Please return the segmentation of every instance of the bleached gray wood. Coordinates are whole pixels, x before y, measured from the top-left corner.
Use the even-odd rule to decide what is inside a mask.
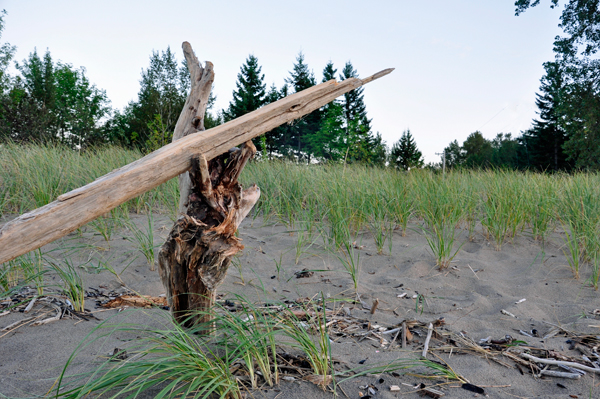
[[[182,46],[188,69],[190,73],[191,89],[173,132],[173,142],[192,133],[200,132],[205,130],[204,121],[206,111],[214,78],[214,71],[213,64],[207,60],[203,68],[194,53],[191,46],[188,42],[184,42]],[[190,189],[191,183],[189,173],[186,171],[179,175],[179,181],[180,197],[178,209],[179,214],[185,213],[185,204],[190,193]]]

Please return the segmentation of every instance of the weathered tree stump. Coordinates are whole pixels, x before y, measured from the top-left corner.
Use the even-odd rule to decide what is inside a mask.
[[[159,270],[162,281],[166,288],[169,305],[176,320],[187,326],[210,321],[209,311],[215,302],[217,288],[224,279],[232,257],[244,247],[235,235],[237,229],[259,198],[260,190],[255,184],[244,191],[238,182],[238,178],[246,163],[257,151],[250,140],[240,149],[236,148],[208,162],[202,155],[195,159],[190,174],[191,186],[186,213],[177,220],[169,236],[159,254]]]

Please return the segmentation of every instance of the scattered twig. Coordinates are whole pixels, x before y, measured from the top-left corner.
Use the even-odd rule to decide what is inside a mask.
[[[376,299],[374,300],[371,308],[370,311],[371,314],[374,314],[379,304],[379,302],[378,298],[374,298]]]
[[[478,280],[480,279],[476,273],[468,263],[468,266]]]
[[[575,373],[563,372],[552,370],[541,370],[539,375],[554,377],[572,379],[580,379],[581,375],[582,374]]]
[[[34,296],[31,300],[27,306],[24,310],[24,313],[28,313],[33,307],[36,302],[38,297],[36,296]]]
[[[3,328],[0,331],[7,331],[14,327],[15,326],[21,323],[24,323],[34,318],[35,317],[27,317],[29,318],[22,319],[15,322]]]
[[[537,357],[530,355],[526,353],[521,353],[520,355],[525,358],[534,362],[539,363],[553,365],[558,365],[556,366],[562,365],[580,369],[583,370],[600,374],[600,369],[598,369],[586,366],[579,363],[574,362],[562,361],[550,359],[537,358]]]
[[[424,348],[422,353],[422,357],[425,358],[427,357],[428,347],[429,349],[429,344],[433,331],[433,324],[431,323],[429,323],[428,329],[428,333],[424,344]]]
[[[62,309],[54,304],[49,304],[53,307],[54,307],[57,312],[55,316],[42,320],[34,322],[33,325],[36,326],[41,325],[60,320],[60,319],[62,315]]]

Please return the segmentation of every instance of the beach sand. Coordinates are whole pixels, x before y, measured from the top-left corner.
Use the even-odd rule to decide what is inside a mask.
[[[527,232],[505,243],[498,252],[479,230],[473,241],[468,241],[466,231],[458,231],[457,247],[462,244],[450,268],[440,271],[418,224],[412,224],[404,238],[398,230],[394,233],[391,254],[386,242],[383,254],[378,254],[372,238],[368,232],[358,235],[356,244],[360,259],[358,293],[365,304],[340,301],[352,317],[391,329],[406,319],[428,323],[443,317],[447,331],[464,334],[477,342],[484,338],[501,339],[507,334],[534,347],[558,351],[566,355],[580,358],[580,353],[569,349],[568,338],[561,334],[547,339],[541,338],[558,325],[580,334],[600,335],[600,320],[596,320],[593,311],[600,308],[599,294],[585,282],[590,272],[585,265],[580,280],[575,280],[563,252],[560,232],[553,232],[544,244],[527,237]],[[226,299],[240,294],[251,301],[270,302],[319,297],[349,299],[355,297],[353,282],[338,259],[324,248],[317,232],[313,235],[314,244],[304,247],[296,264],[298,232],[272,220],[247,218],[238,232],[245,246],[239,265],[230,267],[227,278],[217,291]],[[8,333],[0,331],[0,393],[8,397],[30,397],[46,394],[53,386],[73,352],[81,344],[110,330],[96,328],[102,321],[65,318],[42,326],[25,325]],[[449,353],[434,348],[447,344],[432,338],[431,350],[469,382],[483,387],[490,398],[535,398],[600,397],[600,375],[587,374],[578,380],[536,378],[525,369],[522,375],[511,360],[497,356],[506,366],[472,353]],[[88,226],[81,235],[73,233],[64,240],[44,247],[45,252],[64,246],[85,245],[71,257],[78,265],[97,253],[108,259],[130,289],[145,295],[158,296],[165,293],[157,271],[150,271],[145,259],[125,237],[132,235],[127,230],[117,230],[108,244]],[[399,358],[419,358],[427,330],[417,328],[414,338],[405,350],[396,344],[391,350],[370,339],[358,342],[350,337],[332,337],[332,357],[348,368],[380,364]],[[413,376],[384,374],[364,376],[342,383],[336,393],[342,397],[358,398],[369,393],[359,387],[370,384],[378,388],[375,398],[419,398],[412,386],[423,383],[429,386],[445,382],[442,378],[431,380]],[[125,348],[137,339],[135,334],[117,332],[81,348],[68,370],[70,374],[88,371],[116,348]],[[136,323],[159,328],[169,323],[168,312],[161,309],[104,310],[96,307],[94,298],[87,298],[86,307],[107,324]],[[253,390],[248,397],[265,398],[329,398],[333,395],[308,382],[284,382],[276,388]],[[112,273],[96,270],[90,262],[86,273],[82,268],[87,287],[105,291],[126,292]],[[163,215],[155,215],[155,244],[163,243],[173,222]],[[458,381],[438,387],[450,398],[472,398],[476,394],[461,388]],[[29,316],[19,311],[0,317],[0,329]],[[310,278],[296,278],[293,273],[306,269],[315,271]],[[131,215],[141,227],[146,223],[146,215]],[[539,337],[529,338],[518,332],[538,330]],[[373,315],[368,308],[376,298],[380,303]],[[56,284],[58,278],[48,274],[47,281]],[[390,392],[390,385],[399,385],[400,392]],[[57,251],[50,253],[58,260],[62,255]],[[35,315],[42,305],[37,305],[30,313]],[[502,309],[517,317],[504,314]]]

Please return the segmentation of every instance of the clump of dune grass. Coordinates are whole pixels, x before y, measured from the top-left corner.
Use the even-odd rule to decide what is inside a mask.
[[[101,334],[103,328],[109,331],[87,342],[82,342],[76,351],[72,354],[56,384],[55,398],[83,398],[91,396],[101,396],[109,398],[134,398],[141,394],[152,395],[156,398],[188,397],[199,398],[208,398],[215,394],[220,398],[241,398],[240,386],[229,370],[234,360],[235,353],[218,353],[203,340],[196,337],[194,331],[186,330],[177,323],[169,323],[166,329],[158,329],[126,324],[111,326],[103,324],[94,331]],[[96,370],[90,373],[68,376],[67,370],[79,351],[97,340],[118,332],[136,334],[139,338],[134,345],[127,348],[128,358],[121,361],[107,360],[98,364]]]
[[[155,250],[158,245],[154,243],[154,217],[150,205],[146,204],[147,214],[147,226],[144,228],[138,228],[133,222],[129,220],[126,225],[133,236],[127,237],[126,238],[135,245],[137,250],[142,253],[148,264],[151,271],[155,271],[155,261],[156,255]]]
[[[85,309],[85,286],[83,278],[73,262],[67,258],[62,263],[62,265],[54,262],[49,262],[50,269],[56,273],[62,282],[63,292],[73,307],[74,311],[83,312]]]
[[[419,214],[424,220],[422,231],[436,260],[436,265],[441,269],[448,267],[450,263],[454,258],[462,245],[455,249],[456,233],[456,229],[460,221],[463,217],[462,201],[456,186],[450,184],[448,180],[443,179],[438,176],[431,175],[426,177],[419,187],[418,195],[419,197]]]
[[[355,293],[358,296],[360,274],[360,251],[356,248],[356,244],[347,240],[341,244],[339,248],[330,249],[330,251],[338,260],[342,265],[344,269],[350,276],[352,280]]]
[[[462,380],[451,368],[425,359],[398,359],[389,363],[366,366],[351,370],[336,371],[333,364],[325,300],[321,294],[321,301],[309,303],[298,314],[283,304],[258,307],[239,295],[234,298],[239,307],[233,312],[218,304],[210,311],[212,320],[209,325],[198,325],[192,328],[185,328],[175,322],[168,313],[145,313],[145,317],[152,316],[151,324],[158,324],[163,327],[151,327],[126,323],[111,325],[109,319],[101,324],[81,343],[68,360],[52,391],[54,397],[74,399],[90,397],[121,398],[134,398],[142,395],[157,398],[209,398],[238,399],[244,397],[244,391],[278,384],[281,370],[292,372],[296,366],[287,361],[285,355],[294,352],[296,358],[307,362],[313,374],[304,377],[324,389],[329,386],[335,391],[338,383],[370,373],[383,373],[423,366],[434,371],[434,376]],[[114,334],[136,336],[129,346],[95,365],[93,371],[73,375],[69,374],[70,366],[76,363],[79,352]]]

